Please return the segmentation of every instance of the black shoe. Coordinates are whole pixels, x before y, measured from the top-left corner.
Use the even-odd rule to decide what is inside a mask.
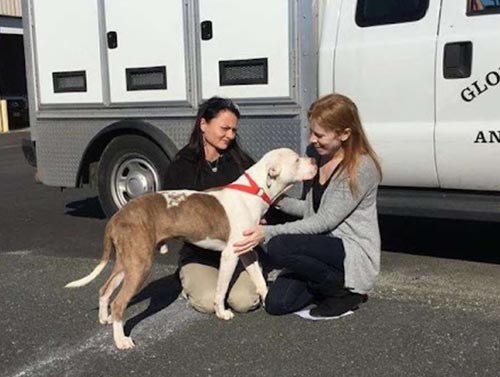
[[[350,293],[346,295],[335,297],[328,297],[324,299],[320,302],[318,306],[310,310],[310,315],[316,317],[327,317],[336,318],[341,316],[350,314],[359,307],[360,304],[366,302],[369,296],[365,295],[362,295],[354,293]]]

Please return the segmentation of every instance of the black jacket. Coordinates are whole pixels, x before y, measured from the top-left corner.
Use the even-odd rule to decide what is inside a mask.
[[[163,188],[165,190],[181,189],[202,190],[226,185],[236,180],[249,166],[244,167],[239,165],[229,153],[222,154],[217,163],[217,171],[213,172],[206,161],[200,161],[195,152],[186,146],[179,151],[169,167],[167,171]]]

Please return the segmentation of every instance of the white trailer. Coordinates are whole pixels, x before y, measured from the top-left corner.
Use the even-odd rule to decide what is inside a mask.
[[[367,133],[381,159],[384,175],[378,210],[384,213],[500,220],[500,175],[495,173],[500,163],[500,2],[496,0],[158,0],[137,1],[127,0],[24,0],[23,11],[31,121],[39,178],[47,185],[73,187],[94,182],[99,189],[100,200],[107,215],[140,193],[161,189],[162,177],[170,160],[189,136],[199,102],[214,95],[231,97],[239,104],[243,115],[239,130],[244,146],[256,159],[270,148],[287,146],[304,153],[308,131],[306,110],[315,97],[336,91],[350,96],[358,104]]]

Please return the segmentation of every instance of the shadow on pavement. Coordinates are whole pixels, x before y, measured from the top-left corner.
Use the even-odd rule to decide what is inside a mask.
[[[68,203],[66,206],[67,209],[66,214],[71,216],[101,219],[107,218],[102,209],[97,196],[93,197]]]
[[[465,260],[500,264],[500,223],[469,221],[393,216],[380,216],[379,221],[382,240],[382,250],[413,254]]]
[[[150,299],[150,303],[147,309],[141,313],[130,319],[125,323],[124,330],[126,335],[129,336],[133,328],[144,319],[155,314],[156,313],[165,308],[175,301],[181,292],[182,288],[177,271],[176,273],[152,282],[143,289],[139,294],[135,296],[129,304],[129,307],[137,304],[147,299]]]

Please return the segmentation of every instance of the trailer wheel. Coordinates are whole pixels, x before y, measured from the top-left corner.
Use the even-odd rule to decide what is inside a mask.
[[[98,167],[98,184],[99,198],[102,208],[106,215],[110,217],[120,208],[130,200],[146,193],[150,193],[161,189],[169,162],[168,158],[158,146],[144,137],[133,135],[124,135],[116,138],[109,143],[102,155]]]

